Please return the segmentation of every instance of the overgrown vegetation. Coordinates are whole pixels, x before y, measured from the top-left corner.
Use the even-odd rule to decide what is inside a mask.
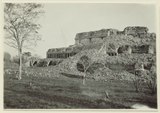
[[[6,109],[10,108],[11,109],[44,109],[44,108],[48,109],[52,109],[56,108],[59,109],[68,108],[72,108],[76,109],[79,108],[83,109],[84,108],[89,109],[87,108],[107,109],[111,108],[112,109],[130,109],[133,104],[139,103],[147,105],[154,108],[157,108],[157,100],[156,95],[150,95],[148,88],[144,86],[142,86],[144,90],[142,92],[136,93],[131,82],[125,81],[114,80],[102,81],[96,81],[92,79],[86,79],[86,85],[82,85],[81,78],[77,78],[67,77],[55,72],[54,69],[52,73],[48,73],[54,68],[45,68],[38,67],[34,68],[28,68],[28,72],[37,72],[37,76],[35,76],[35,73],[28,75],[25,73],[22,74],[23,80],[19,81],[13,78],[16,75],[5,73],[4,78],[4,108]],[[105,100],[105,91],[108,90],[109,100]],[[44,74],[43,72],[49,72],[46,74],[50,74],[50,76]],[[39,73],[43,73],[42,75]]]
[[[150,76],[147,76],[146,80],[148,88],[149,88],[152,94],[156,94],[157,92],[157,78],[156,74],[157,76],[156,71],[156,67],[154,64],[151,68],[149,75]]]

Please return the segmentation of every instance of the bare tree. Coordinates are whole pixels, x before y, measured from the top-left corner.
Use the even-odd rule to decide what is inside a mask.
[[[40,40],[40,36],[38,33],[39,28],[40,30],[40,26],[37,22],[38,19],[43,12],[41,4],[27,3],[16,4],[10,3],[6,3],[4,6],[4,21],[5,39],[5,44],[9,45],[9,46],[14,48],[18,50],[18,55],[20,59],[19,71],[19,75],[17,77],[20,81],[22,74],[22,51],[24,48],[29,49],[30,49],[31,46],[35,46],[37,41]]]

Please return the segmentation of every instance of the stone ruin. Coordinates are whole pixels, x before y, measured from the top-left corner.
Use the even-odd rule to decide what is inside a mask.
[[[67,58],[76,54],[78,52],[73,51],[73,48],[55,48],[53,49],[49,49],[47,52],[47,58]]]
[[[73,56],[79,52],[80,52],[80,50],[76,51],[75,47],[76,48],[80,46],[94,45],[95,44],[102,43],[108,38],[111,36],[119,35],[126,36],[132,35],[134,37],[144,38],[148,36],[151,37],[156,37],[154,33],[148,33],[148,29],[147,27],[135,26],[128,26],[130,27],[126,27],[123,31],[119,31],[116,29],[102,29],[97,31],[93,31],[87,32],[77,33],[75,39],[75,44],[72,46],[65,48],[57,48],[49,49],[47,52],[47,58],[67,58]],[[115,49],[117,50],[110,50],[106,51],[108,55],[113,56],[115,56],[120,53],[120,54],[123,53],[154,53],[152,49],[154,48],[150,46],[152,45],[131,46],[129,45],[124,45],[124,46],[117,48]]]
[[[65,48],[57,48],[49,49],[47,52],[47,58],[59,58],[63,59],[73,56],[78,53],[80,52],[80,48],[78,47],[73,46],[75,45],[70,45],[69,47]]]
[[[120,35],[124,36],[122,35],[126,36],[130,36],[130,35],[134,37],[144,38],[149,37],[156,37],[155,33],[148,33],[148,29],[147,27],[135,26],[133,27],[126,27],[123,31],[119,31],[116,29],[102,29],[97,31],[93,31],[87,32],[77,33],[75,39],[75,45],[86,45],[98,43],[103,43],[106,38],[110,38],[110,36]]]
[[[145,39],[146,37],[150,37],[154,38],[156,37],[155,33],[148,33],[148,29],[147,27],[135,26],[128,26],[130,27],[126,27],[123,31],[120,31],[116,29],[102,29],[97,31],[93,31],[87,32],[77,33],[75,37],[75,44],[65,48],[57,48],[49,49],[46,54],[46,57],[49,59],[65,59],[69,57],[71,57],[75,55],[81,51],[82,50],[78,48],[86,47],[89,45],[102,44],[102,47],[105,41],[110,38],[115,38],[113,37],[119,35],[123,37],[128,36],[137,37],[141,39]],[[127,54],[137,53],[139,54],[144,53],[148,54],[149,53],[154,54],[155,52],[154,47],[146,44],[147,45],[124,45],[114,49],[105,49],[105,53],[109,55],[110,56],[117,56],[118,54],[129,53]]]
[[[75,41],[75,45],[85,45],[99,43],[103,43],[104,39],[109,36],[114,35],[116,35],[120,32],[118,30],[114,29],[101,29],[103,30],[95,31],[85,32],[76,34]]]

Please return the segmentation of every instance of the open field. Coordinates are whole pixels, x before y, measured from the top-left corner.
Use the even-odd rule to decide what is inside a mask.
[[[136,92],[132,82],[119,80],[96,81],[92,79],[86,79],[85,83],[87,84],[83,85],[82,83],[82,79],[80,78],[74,78],[71,76],[65,76],[65,74],[61,74],[54,76],[54,74],[50,75],[50,77],[35,77],[31,75],[27,77],[24,73],[21,81],[14,79],[15,75],[9,74],[5,74],[4,77],[4,108],[9,108],[14,109],[18,108],[27,109],[36,109],[47,108],[52,109],[56,108],[60,109],[67,108],[75,109],[80,108],[84,108],[89,109],[87,108],[101,109],[99,108],[106,109],[126,109],[124,108],[130,109],[132,105],[137,104],[143,104],[153,108],[157,108],[157,96],[155,95],[151,95],[149,90],[144,86],[142,91],[138,93]],[[105,91],[107,91],[109,95],[109,98],[105,99]],[[33,68],[31,69],[36,71],[37,69],[38,68]]]

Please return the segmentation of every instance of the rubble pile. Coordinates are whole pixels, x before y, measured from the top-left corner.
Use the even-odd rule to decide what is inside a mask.
[[[47,78],[54,77],[59,77],[60,76],[59,72],[60,71],[56,69],[51,66],[49,67],[41,67],[27,68],[25,72],[26,77],[27,76],[42,77],[49,77]]]
[[[97,49],[88,49],[90,50],[86,50],[82,51],[74,56],[70,57],[67,59],[63,61],[63,62],[56,66],[56,68],[60,68],[62,72],[63,71],[68,72],[66,71],[70,72],[68,71],[74,72],[78,72],[77,67],[77,63],[80,58],[84,55],[86,55],[90,58],[91,58],[92,61],[97,61],[98,60],[102,62],[104,59],[105,61],[106,56],[102,54],[101,55]]]

